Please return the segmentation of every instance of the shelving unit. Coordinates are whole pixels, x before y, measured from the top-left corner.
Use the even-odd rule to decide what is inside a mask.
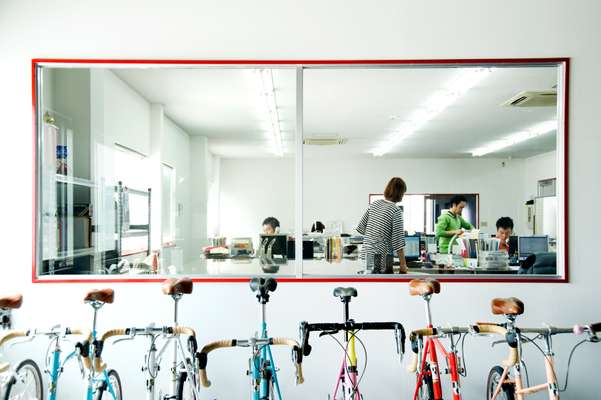
[[[116,198],[115,207],[115,213],[116,241],[115,248],[119,257],[123,256],[123,239],[134,237],[147,237],[146,255],[150,255],[151,243],[151,190],[149,187],[146,191],[128,188],[120,181],[115,187]],[[130,224],[126,223],[126,200],[126,196],[133,196],[147,197],[147,224]]]

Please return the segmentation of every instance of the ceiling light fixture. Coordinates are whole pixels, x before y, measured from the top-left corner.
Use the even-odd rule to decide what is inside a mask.
[[[279,118],[272,73],[272,69],[258,69],[256,71],[258,84],[261,97],[261,109],[264,116],[264,120],[267,121],[266,127],[269,132],[269,136],[271,143],[271,149],[273,153],[279,157],[282,157],[284,152],[283,149],[282,137]]]
[[[496,152],[500,150],[539,136],[558,130],[557,120],[553,119],[534,125],[523,131],[516,132],[502,139],[473,150],[471,152],[473,157],[479,157],[491,153]]]
[[[417,131],[456,101],[469,90],[490,74],[494,68],[479,68],[462,68],[448,83],[443,89],[435,93],[406,120],[385,140],[370,152],[375,156],[381,156],[389,152],[403,140]]]

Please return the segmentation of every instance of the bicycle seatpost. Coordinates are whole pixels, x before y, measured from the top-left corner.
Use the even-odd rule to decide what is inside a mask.
[[[433,326],[432,323],[432,317],[430,303],[431,297],[432,295],[431,294],[427,294],[427,295],[422,296],[425,302],[425,308],[428,326],[429,327]]]

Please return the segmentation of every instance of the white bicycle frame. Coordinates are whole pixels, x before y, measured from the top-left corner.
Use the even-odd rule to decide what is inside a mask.
[[[197,372],[193,367],[191,360],[186,357],[186,349],[182,343],[180,337],[181,333],[173,333],[173,328],[169,327],[155,328],[152,324],[146,328],[129,328],[129,337],[115,340],[115,344],[128,340],[132,340],[137,336],[147,336],[149,340],[149,348],[144,357],[145,362],[141,370],[147,373],[145,400],[162,400],[164,396],[160,390],[157,397],[156,379],[163,357],[172,344],[174,351],[174,360],[171,370],[171,395],[175,395],[177,388],[177,380],[179,371],[184,370],[187,374],[189,381],[192,383],[193,391],[196,400],[200,400],[200,395]],[[161,345],[159,350],[156,345],[156,341],[160,336],[165,342]]]

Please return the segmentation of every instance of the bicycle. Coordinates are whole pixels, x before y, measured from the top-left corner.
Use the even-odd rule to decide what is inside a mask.
[[[142,369],[146,374],[146,400],[167,399],[174,399],[178,400],[187,399],[201,400],[198,382],[198,363],[196,333],[193,329],[178,325],[178,304],[183,295],[193,293],[193,281],[189,278],[181,278],[179,279],[167,279],[162,286],[163,293],[172,297],[175,305],[173,326],[157,327],[150,325],[144,328],[131,328],[110,330],[103,334],[99,342],[100,354],[107,340],[112,337],[123,336],[128,337],[115,340],[113,344],[128,340],[132,340],[139,336],[147,337],[149,341],[149,346]],[[157,397],[156,381],[160,368],[163,355],[172,343],[174,347],[174,361],[171,369],[172,375],[172,395],[163,394],[160,390]],[[188,335],[186,348],[181,342],[180,335]],[[158,351],[157,342],[160,337],[165,340]]]
[[[418,374],[413,399],[434,400],[443,400],[443,391],[441,381],[441,372],[450,375],[451,391],[453,400],[462,400],[460,377],[466,377],[465,363],[462,364],[458,349],[459,339],[464,344],[465,336],[472,331],[468,328],[455,327],[451,328],[433,328],[430,302],[433,295],[440,293],[440,283],[433,279],[417,279],[409,282],[409,291],[411,296],[419,296],[424,298],[427,323],[427,328],[413,331],[410,335],[410,339],[412,346],[413,358],[408,368],[409,372]],[[446,361],[446,368],[441,371],[439,367],[438,350]],[[440,341],[440,337],[448,337],[450,341],[450,350],[448,351]],[[461,337],[455,342],[456,335]]]
[[[296,385],[304,382],[302,371],[302,353],[299,345],[295,340],[286,338],[273,338],[268,336],[266,318],[266,306],[270,297],[269,293],[275,291],[278,283],[272,278],[253,278],[250,282],[250,287],[252,291],[257,293],[256,297],[261,307],[261,333],[259,338],[256,333],[252,338],[241,340],[236,339],[215,341],[204,346],[199,355],[200,367],[199,372],[201,384],[206,387],[210,387],[211,383],[207,376],[206,370],[209,353],[219,348],[242,347],[252,348],[252,355],[249,361],[249,369],[246,374],[250,376],[251,400],[265,400],[282,399],[277,373],[277,369],[270,346],[279,345],[291,346],[293,359],[296,369]]]
[[[333,296],[340,298],[343,305],[343,323],[310,323],[302,321],[299,328],[302,346],[301,347],[303,356],[309,356],[312,349],[309,342],[311,332],[320,332],[320,337],[328,335],[338,342],[344,352],[334,388],[333,395],[328,399],[337,400],[359,400],[363,399],[359,386],[363,376],[367,362],[367,349],[357,334],[359,331],[370,330],[393,330],[395,334],[396,348],[402,362],[404,352],[405,332],[402,324],[395,322],[356,322],[350,318],[349,305],[352,297],[358,297],[357,289],[350,287],[346,288],[338,287],[334,289]],[[363,347],[366,358],[362,376],[358,376],[356,345],[355,341],[359,341]],[[344,345],[333,336],[341,331],[345,332],[344,339]],[[341,398],[337,397],[339,393],[343,394]]]
[[[523,400],[525,396],[547,390],[549,400],[559,400],[561,392],[567,389],[567,374],[566,378],[566,385],[560,391],[554,365],[554,354],[552,348],[552,335],[574,333],[574,328],[558,328],[549,326],[544,328],[518,328],[515,323],[516,317],[524,313],[524,303],[520,300],[511,296],[511,298],[496,298],[492,300],[491,308],[494,315],[505,315],[507,322],[498,324],[494,323],[478,323],[474,329],[480,334],[494,334],[503,336],[504,340],[492,344],[507,343],[510,349],[507,359],[502,362],[502,366],[494,366],[489,373],[486,386],[487,400],[495,400],[501,396],[508,400]],[[527,368],[522,356],[522,346],[524,342],[534,344],[543,355],[546,374],[546,382],[531,386],[528,381]],[[536,343],[536,339],[544,339],[544,350]],[[526,386],[522,380],[522,366],[526,375]],[[529,333],[537,335],[533,338],[523,335]],[[511,369],[514,373],[513,379],[510,375]]]
[[[106,304],[111,304],[114,300],[114,291],[111,289],[95,289],[88,292],[84,298],[84,303],[88,304],[94,309],[92,330],[90,334],[90,339],[76,345],[76,352],[81,355],[85,368],[88,372],[87,379],[86,400],[102,400],[106,391],[113,400],[122,400],[122,387],[120,377],[116,370],[112,369],[107,369],[100,356],[102,348],[98,341],[97,324],[97,315],[100,308]],[[51,388],[57,384],[57,380],[51,383]],[[57,379],[60,374],[61,370],[58,370]]]
[[[27,359],[20,362],[15,369],[8,362],[0,363],[0,392],[3,391],[2,400],[43,400],[43,390],[42,375],[38,366],[32,359]],[[23,300],[22,294],[13,296],[0,297],[0,320],[3,329],[10,329],[12,326],[11,311],[21,307]],[[26,331],[9,330],[4,335],[0,336],[0,350],[8,342],[15,339],[28,336]]]

